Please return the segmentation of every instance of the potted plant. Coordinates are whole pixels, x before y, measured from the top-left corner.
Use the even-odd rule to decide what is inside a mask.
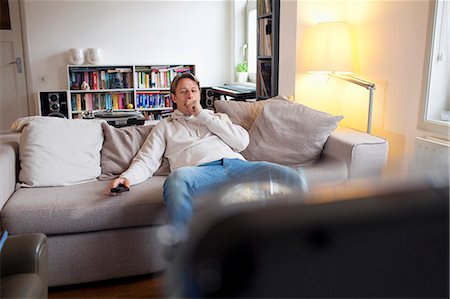
[[[247,82],[248,80],[248,66],[247,61],[243,61],[242,63],[238,63],[236,67],[236,81],[241,82]]]

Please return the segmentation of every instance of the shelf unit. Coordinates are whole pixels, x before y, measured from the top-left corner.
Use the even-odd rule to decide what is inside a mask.
[[[279,34],[280,12],[280,0],[258,0],[257,3],[257,58],[257,100],[263,100],[278,95],[279,62]]]
[[[162,118],[165,113],[169,113],[173,111],[173,104],[170,97],[170,84],[172,80],[177,74],[185,72],[190,72],[195,74],[195,65],[107,65],[97,66],[75,65],[68,65],[67,68],[69,100],[69,118],[80,118],[82,114],[91,111],[95,112],[101,110],[128,111],[135,110],[142,111],[147,120],[157,120]],[[89,89],[86,88],[88,84]]]

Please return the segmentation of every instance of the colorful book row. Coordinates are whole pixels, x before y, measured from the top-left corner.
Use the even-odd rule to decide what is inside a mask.
[[[170,88],[171,82],[175,76],[181,73],[189,72],[193,71],[192,67],[188,66],[162,67],[153,67],[149,67],[139,68],[136,69],[136,80],[137,80],[136,84],[137,88]]]
[[[132,69],[128,68],[121,68],[89,70],[81,68],[79,69],[70,69],[69,73],[70,81],[70,90],[82,90],[89,89],[93,90],[110,89],[133,88],[133,80]],[[89,87],[88,89],[83,83],[84,81]]]
[[[77,112],[84,111],[88,111],[116,109],[130,109],[134,108],[133,101],[133,93],[118,92],[118,93],[79,93],[71,95],[71,101],[72,111]]]
[[[150,92],[146,93],[140,93],[136,94],[136,107],[139,108],[168,108],[173,106],[173,104],[169,93],[153,93]]]

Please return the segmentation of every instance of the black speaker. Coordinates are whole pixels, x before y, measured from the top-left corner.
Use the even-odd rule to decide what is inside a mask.
[[[203,87],[201,91],[201,106],[205,109],[209,109],[215,111],[214,105],[214,101],[218,99],[213,90],[209,87]]]
[[[68,100],[66,91],[39,91],[39,96],[40,112],[42,116],[49,116],[65,118],[69,118],[68,111]]]

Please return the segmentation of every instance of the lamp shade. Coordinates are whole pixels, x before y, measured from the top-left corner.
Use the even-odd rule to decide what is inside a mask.
[[[314,72],[327,72],[350,73],[354,71],[353,62],[353,47],[351,30],[349,24],[344,22],[327,22],[323,23],[320,23],[314,26],[311,32],[311,51],[309,63],[309,71]]]

